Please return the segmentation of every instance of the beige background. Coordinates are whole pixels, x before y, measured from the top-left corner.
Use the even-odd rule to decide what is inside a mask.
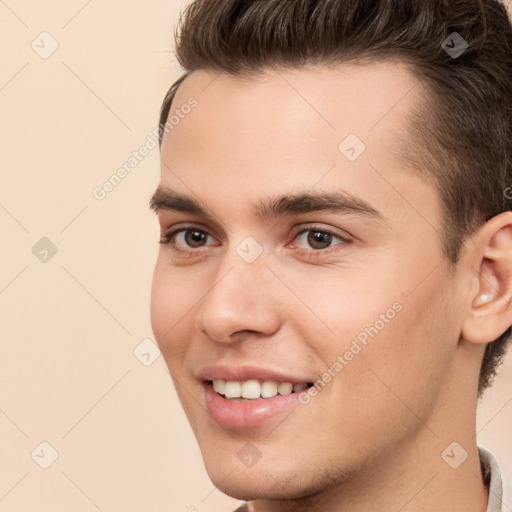
[[[207,478],[196,443],[180,407],[164,363],[156,348],[144,339],[152,339],[149,310],[151,276],[158,245],[158,226],[147,205],[159,177],[158,149],[154,149],[101,201],[92,195],[147,139],[157,124],[159,106],[169,85],[180,74],[172,55],[172,34],[182,2],[168,0],[33,2],[0,1],[1,66],[0,70],[1,148],[0,229],[2,234],[0,276],[0,510],[8,512],[93,511],[230,511],[238,503],[222,495]],[[495,452],[509,481],[508,510],[512,510],[512,442],[509,433],[512,422],[512,358],[508,359],[495,389],[486,396],[478,418],[480,444]],[[39,466],[51,463],[52,449],[40,443],[47,441],[59,456],[46,470]],[[56,255],[47,241],[38,242],[46,236],[57,249]],[[56,40],[59,48],[47,56]]]

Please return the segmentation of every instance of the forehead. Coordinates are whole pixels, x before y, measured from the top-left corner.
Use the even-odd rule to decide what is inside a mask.
[[[312,67],[300,70],[270,70],[251,77],[240,77],[201,70],[192,73],[180,86],[174,99],[170,114],[181,113],[180,117],[174,116],[171,130],[164,136],[162,157],[177,159],[181,156],[215,152],[217,158],[224,156],[228,160],[258,153],[261,160],[270,152],[274,158],[301,159],[301,155],[327,151],[327,158],[339,151],[339,145],[349,134],[355,134],[369,149],[385,144],[389,154],[393,142],[407,133],[406,117],[418,92],[418,81],[403,63],[390,61],[368,64],[346,64],[335,67]],[[197,102],[197,106],[183,118],[190,108],[183,109],[192,96]]]
[[[195,71],[180,85],[170,112],[180,114],[179,120],[164,137],[162,148],[162,184],[184,193],[192,192],[208,202],[221,204],[225,199],[233,205],[235,194],[256,198],[313,188],[324,190],[341,187],[353,194],[380,205],[379,210],[393,209],[395,213],[406,214],[403,195],[410,187],[408,203],[421,194],[424,207],[436,207],[433,189],[425,190],[425,185],[409,170],[397,150],[397,142],[407,137],[407,116],[416,101],[421,101],[421,91],[417,80],[403,63],[389,61],[363,65],[347,64],[336,67],[314,67],[298,70],[272,70],[249,78],[204,71]],[[193,109],[181,108],[192,98],[198,103]]]
[[[174,99],[171,112],[185,103],[193,95],[198,101],[201,113],[201,125],[205,130],[222,124],[225,130],[245,128],[255,132],[258,127],[264,128],[264,133],[273,138],[276,132],[282,137],[287,134],[299,136],[349,132],[356,132],[365,137],[375,130],[389,129],[390,125],[397,124],[410,109],[419,82],[403,62],[389,60],[364,64],[341,64],[335,67],[318,66],[301,69],[271,70],[244,77],[202,70],[193,72],[181,85]],[[173,135],[179,135],[183,130],[175,129]]]

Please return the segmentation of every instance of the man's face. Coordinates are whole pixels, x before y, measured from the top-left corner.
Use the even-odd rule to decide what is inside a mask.
[[[407,138],[407,115],[419,90],[413,77],[399,64],[386,64],[266,73],[251,81],[202,71],[193,73],[179,88],[171,114],[193,97],[198,101],[163,138],[160,187],[155,199],[163,238],[153,280],[152,321],[154,332],[200,446],[210,478],[222,490],[239,498],[300,497],[372,470],[428,432],[424,422],[437,407],[459,338],[463,315],[457,308],[458,279],[442,255],[439,231],[441,223],[440,204],[434,188],[409,170],[394,149],[399,137]],[[249,394],[263,390],[268,397],[246,400],[227,398],[213,389],[212,380],[229,381],[223,393],[235,396],[240,388],[235,382],[256,381],[241,387]],[[194,212],[170,192],[199,203]],[[293,394],[286,383],[299,384]],[[316,391],[300,388],[317,383]]]

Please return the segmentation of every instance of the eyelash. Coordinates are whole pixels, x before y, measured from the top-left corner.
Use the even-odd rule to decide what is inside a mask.
[[[351,243],[349,239],[321,226],[316,226],[312,226],[304,227],[296,230],[293,234],[293,240],[294,240],[301,235],[308,232],[318,232],[340,240],[341,242],[333,245],[324,249],[313,249],[295,248],[297,253],[310,256],[313,255],[317,257],[328,254],[334,250],[339,250],[339,246],[345,246]],[[196,231],[211,237],[207,231],[193,226],[185,226],[174,230],[170,230],[162,234],[159,243],[162,245],[167,245],[171,246],[173,252],[186,255],[190,255],[197,254],[204,246],[198,248],[184,249],[179,249],[176,244],[174,239],[180,232]]]

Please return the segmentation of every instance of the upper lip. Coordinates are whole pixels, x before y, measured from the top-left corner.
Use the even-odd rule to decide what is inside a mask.
[[[213,365],[202,367],[197,374],[197,378],[202,381],[222,380],[229,381],[241,382],[253,379],[274,381],[281,382],[288,382],[293,384],[313,382],[313,378],[288,374],[268,368],[245,365],[233,366],[235,365]]]

